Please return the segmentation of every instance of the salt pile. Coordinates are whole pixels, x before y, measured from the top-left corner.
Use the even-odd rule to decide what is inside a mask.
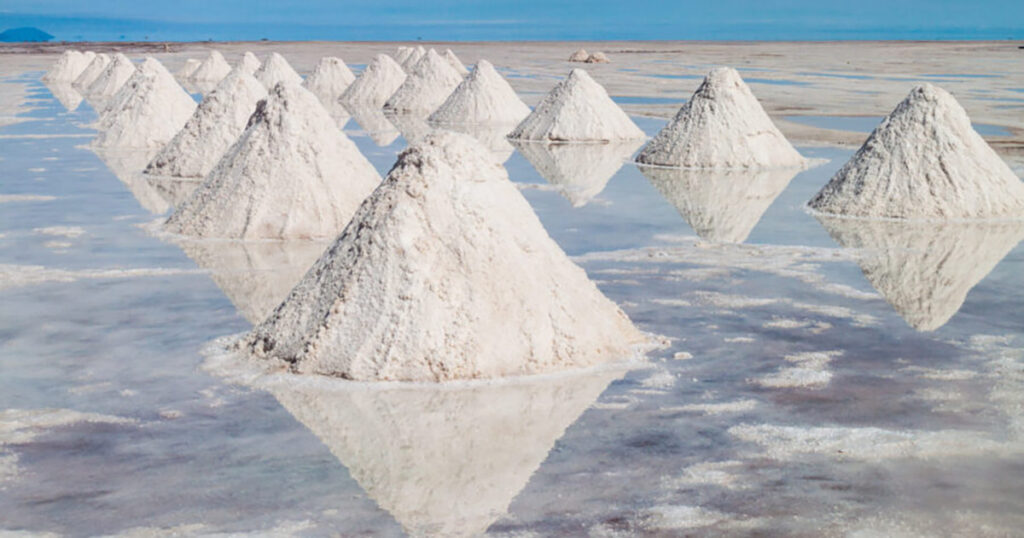
[[[404,81],[385,103],[383,109],[390,113],[427,115],[437,109],[462,81],[462,76],[442,57],[435,50],[431,49],[423,57]]]
[[[380,108],[388,99],[402,84],[406,78],[406,74],[400,65],[387,55],[381,54],[375,57],[342,95],[341,102],[348,104],[350,109],[356,107],[365,107]]]
[[[445,50],[443,56],[456,71],[462,76],[464,76],[470,72],[450,48]]]
[[[785,138],[771,120],[749,88],[734,69],[723,67],[711,71],[693,95],[666,126],[649,142],[637,157],[637,162],[650,165],[692,168],[766,168],[803,167],[807,162]]]
[[[948,92],[929,83],[915,88],[873,132],[853,157],[809,203],[810,207],[822,213],[853,216],[916,219],[939,218],[981,218],[1023,214],[1024,210],[1024,184],[973,128],[966,112]]]
[[[591,54],[583,61],[586,63],[610,63],[609,58],[602,52],[598,51]]]
[[[550,184],[557,187],[560,193],[575,207],[581,207],[587,204],[603,190],[607,183],[632,155],[642,142],[638,139],[628,141],[616,141],[601,145],[589,144],[553,144],[523,141],[515,141],[516,147],[542,177]]]
[[[67,82],[56,81],[44,83],[46,86],[55,97],[67,111],[72,111],[76,110],[83,100],[83,96],[74,88],[72,84]]]
[[[88,88],[105,70],[112,60],[111,56],[104,53],[97,54],[88,65],[78,76],[74,81],[74,85],[79,88]]]
[[[245,129],[249,119],[259,101],[267,96],[265,88],[252,76],[236,68],[224,78],[214,91],[205,97],[185,125],[149,164],[145,174],[181,177],[203,178],[212,170],[226,150],[235,142]]]
[[[585,62],[589,57],[589,55],[585,49],[581,48],[573,53],[569,58],[568,62]]]
[[[517,124],[530,114],[530,108],[522,102],[508,83],[487,60],[480,60],[469,75],[465,77],[441,105],[428,117],[431,122],[446,124],[456,123]]]
[[[202,82],[211,82],[215,83],[221,80],[231,71],[231,67],[220,52],[215,50],[211,50],[208,55],[193,72],[190,78],[195,81]]]
[[[474,139],[454,133],[440,133],[402,152],[387,178],[362,205],[345,230],[274,313],[239,344],[259,357],[287,362],[296,373],[325,375],[357,380],[434,381],[511,376],[580,368],[627,358],[644,338],[619,308],[608,300],[547,234],[536,215],[499,164]]]
[[[404,62],[415,49],[411,47],[401,46],[397,49],[394,59],[400,64]]]
[[[99,147],[144,148],[160,147],[168,143],[183,126],[196,108],[195,102],[177,83],[169,72],[155,59],[147,57],[136,72],[113,98],[111,107],[100,120],[100,132],[92,144]]]
[[[354,75],[341,59],[336,57],[322,57],[314,70],[304,81],[303,85],[321,100],[324,105],[329,109],[335,105],[342,94],[355,79]]]
[[[180,69],[174,73],[175,76],[178,80],[183,81],[189,80],[202,63],[200,60],[192,58],[188,58]]]
[[[256,71],[263,65],[253,52],[246,51],[240,60],[236,63],[235,68],[243,71],[251,75],[254,75]]]
[[[204,238],[261,239],[302,239],[335,237],[346,225],[358,206],[380,181],[380,175],[337,126],[313,94],[296,84],[282,83],[271,90],[268,97],[259,103],[242,135],[226,152],[201,186],[167,221],[164,228],[173,233]]]
[[[83,52],[75,50],[68,50],[63,52],[60,56],[42,78],[43,82],[73,82],[91,62],[96,54],[90,51]]]
[[[303,80],[301,76],[297,74],[284,57],[277,53],[271,53],[267,59],[255,73],[255,78],[261,82],[268,90],[275,87],[278,83],[283,82],[290,84],[302,84]]]
[[[415,66],[420,62],[427,52],[422,46],[418,46],[412,50],[401,63],[401,66],[404,71],[411,73]]]
[[[565,142],[597,142],[613,140],[642,139],[647,137],[608,95],[605,90],[582,69],[573,69],[567,78],[550,91],[539,105],[508,136],[513,139],[543,140]]]
[[[111,97],[119,91],[124,83],[136,72],[136,68],[128,57],[121,53],[115,53],[105,70],[89,85],[85,92],[86,97],[99,100],[107,99]]]

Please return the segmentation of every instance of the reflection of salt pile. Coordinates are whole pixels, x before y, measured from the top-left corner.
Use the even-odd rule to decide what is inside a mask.
[[[199,82],[208,82],[217,83],[221,80],[231,71],[231,67],[220,52],[215,50],[211,50],[208,55],[191,74],[191,80]]]
[[[182,177],[203,178],[210,172],[223,154],[237,139],[245,129],[249,118],[255,109],[257,103],[267,95],[266,90],[253,76],[234,69],[228,76],[224,78],[214,91],[205,97],[186,124],[161,151],[146,169],[146,174]]]
[[[568,62],[585,62],[589,56],[586,50],[582,48],[575,51],[569,58]]]
[[[421,381],[497,377],[565,370],[628,358],[643,338],[620,309],[608,300],[547,234],[536,215],[505,173],[480,144],[462,134],[440,133],[401,153],[389,176],[365,202],[336,241],[276,311],[241,343],[259,357],[286,361],[297,373],[313,373],[359,380],[398,380]]]
[[[202,183],[201,179],[188,178],[188,179],[175,177],[163,176],[144,175],[144,178],[166,203],[173,209],[181,205],[192,193]]]
[[[88,65],[78,76],[73,83],[76,87],[84,89],[88,88],[105,70],[112,60],[111,56],[104,53],[97,54]]]
[[[70,112],[76,110],[84,98],[74,87],[70,82],[46,82],[45,85],[66,110]]]
[[[137,71],[113,99],[110,106],[100,121],[100,132],[92,144],[101,147],[161,147],[169,142],[183,126],[196,108],[195,102],[177,83],[169,72],[154,58],[146,58]]]
[[[379,108],[357,106],[348,109],[348,111],[356,122],[367,134],[376,145],[381,146],[387,146],[394,142],[401,134],[395,126],[383,113]]]
[[[814,209],[824,213],[869,217],[912,218],[981,218],[1024,213],[1024,185],[1006,164],[974,130],[965,111],[949,93],[929,83],[915,88],[875,130],[852,158],[808,204]]]
[[[560,192],[577,208],[585,205],[602,191],[607,183],[639,146],[642,142],[638,140],[612,142],[605,144],[550,144],[541,142],[515,141],[516,147],[546,181],[558,187]]]
[[[732,68],[716,68],[709,73],[695,93],[682,107],[673,119],[648,144],[637,157],[637,162],[652,165],[693,168],[740,168],[803,167],[806,161],[782,135],[738,73]]]
[[[84,93],[87,98],[96,100],[100,102],[111,97],[118,92],[124,83],[136,72],[136,68],[128,57],[121,53],[114,54],[106,68],[88,87]]]
[[[495,160],[500,163],[506,162],[516,149],[507,138],[508,126],[500,124],[446,124],[442,129],[465,134],[473,137],[489,150]]]
[[[423,57],[412,70],[408,76],[385,103],[383,107],[386,112],[416,114],[425,116],[437,109],[462,81],[462,76],[442,57],[432,48]]]
[[[278,83],[285,82],[291,84],[302,84],[303,80],[301,76],[294,70],[284,57],[277,53],[271,53],[267,59],[258,70],[254,74],[255,78],[261,82],[268,90],[275,87]]]
[[[235,65],[235,68],[254,76],[256,71],[261,67],[262,63],[252,52],[246,51]]]
[[[122,181],[142,207],[153,214],[162,214],[169,210],[171,206],[165,199],[142,175],[142,170],[155,154],[156,149],[134,149],[102,148],[92,147],[91,149],[104,163],[118,179]]]
[[[50,68],[42,77],[42,81],[47,82],[73,82],[89,64],[96,55],[91,51],[82,52],[75,50],[66,50],[59,57]]]
[[[443,56],[456,71],[462,76],[468,75],[469,71],[461,61],[450,48],[445,50]]]
[[[303,85],[321,100],[322,104],[329,110],[334,111],[340,108],[338,100],[351,83],[355,80],[355,76],[340,58],[334,57],[322,57],[314,70],[304,81]]]
[[[314,95],[298,85],[281,83],[272,90],[267,98],[259,103],[244,132],[232,147],[228,149],[204,182],[168,220],[165,227],[173,233],[198,237],[253,239],[298,239],[335,237],[344,227],[360,203],[379,182],[380,178],[373,166],[360,154],[354,143],[345,136]]]
[[[427,53],[427,51],[422,46],[418,46],[413,49],[410,52],[400,63],[403,70],[407,72],[411,72]]]
[[[350,111],[355,107],[367,107],[380,108],[406,79],[406,74],[401,67],[387,55],[378,54],[342,95],[341,101],[347,104]]]
[[[859,264],[868,281],[913,328],[923,331],[934,330],[944,325],[959,310],[971,288],[983,279],[1024,237],[1024,224],[1018,222],[966,223],[911,223],[895,221],[875,221],[820,217],[820,221],[836,242],[845,247],[865,250]]]
[[[178,246],[200,267],[208,271],[214,281],[245,319],[253,323],[260,323],[279,305],[319,257],[328,245],[324,242],[304,241],[179,241]]]
[[[710,241],[741,243],[745,241],[764,213],[800,170],[795,168],[785,168],[746,170],[700,170],[641,166],[640,170],[656,188],[679,212],[701,238]]]
[[[385,116],[397,129],[405,140],[407,145],[411,145],[417,143],[435,130],[421,117],[407,114]]]
[[[192,58],[188,58],[182,66],[174,74],[179,81],[188,81],[202,63],[200,60]]]
[[[447,98],[429,117],[429,121],[444,124],[455,123],[517,124],[530,114],[530,109],[522,102],[508,83],[493,67],[487,60],[480,60],[470,74],[464,78]]]
[[[645,135],[607,94],[605,90],[582,69],[573,69],[568,76],[547,94],[542,102],[508,136],[514,139],[542,140],[568,142],[586,142],[635,139],[645,139]]]

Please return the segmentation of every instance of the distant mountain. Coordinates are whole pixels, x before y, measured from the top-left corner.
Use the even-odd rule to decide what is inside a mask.
[[[17,28],[8,29],[0,33],[0,42],[42,42],[52,40],[54,36],[46,32],[34,27],[21,27]]]

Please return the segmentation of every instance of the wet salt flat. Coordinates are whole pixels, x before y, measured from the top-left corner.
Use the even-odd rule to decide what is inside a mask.
[[[0,128],[0,410],[0,529],[77,536],[222,532],[312,535],[490,534],[499,536],[768,535],[834,536],[1013,535],[1023,526],[1024,413],[1023,250],[1024,225],[1013,222],[916,226],[814,218],[803,205],[853,153],[846,149],[797,147],[822,164],[795,175],[719,176],[638,167],[627,162],[638,147],[510,145],[500,137],[487,139],[553,238],[642,329],[668,339],[645,365],[490,383],[396,386],[271,378],[255,386],[224,374],[204,352],[216,338],[243,332],[265,317],[317,256],[322,244],[175,242],[152,235],[150,224],[182,198],[190,185],[150,182],[132,173],[148,161],[146,154],[96,153],[87,148],[95,115],[85,101],[71,113],[38,80],[40,73],[26,73],[32,109],[23,122]],[[425,125],[373,111],[355,111],[343,128],[382,175]],[[636,116],[636,123],[651,136],[665,121]]]

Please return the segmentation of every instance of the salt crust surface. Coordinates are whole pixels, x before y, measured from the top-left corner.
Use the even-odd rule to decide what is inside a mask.
[[[473,70],[458,85],[444,101],[429,117],[430,122],[445,124],[474,123],[472,124],[517,124],[530,114],[530,109],[517,95],[505,79],[496,71],[491,63],[485,60],[479,60]]]
[[[462,76],[440,55],[434,49],[430,49],[412,69],[406,78],[383,105],[385,112],[401,114],[413,114],[425,117],[438,108],[462,81]]]
[[[341,101],[351,108],[380,108],[402,84],[405,80],[407,75],[400,65],[390,57],[384,54],[379,54],[371,61],[363,71],[342,95]]]
[[[158,148],[169,142],[184,125],[196,108],[196,103],[182,88],[162,64],[149,56],[112,99],[107,110],[99,122],[99,134],[91,144],[97,147],[139,148]]]
[[[303,82],[302,78],[291,66],[284,57],[277,53],[271,53],[255,73],[254,76],[258,80],[269,90],[275,87],[278,83],[283,82],[299,85]]]

